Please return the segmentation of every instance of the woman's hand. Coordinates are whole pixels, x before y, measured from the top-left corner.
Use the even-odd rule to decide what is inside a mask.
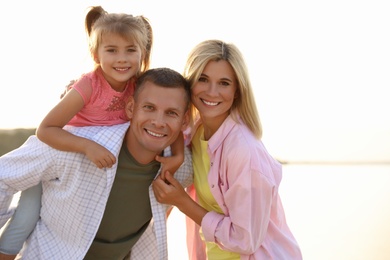
[[[189,199],[192,200],[188,195],[182,186],[172,175],[172,174],[166,171],[163,178],[160,174],[153,182],[152,185],[155,196],[158,202],[165,204],[168,204],[176,206],[179,208],[179,205]]]
[[[168,204],[176,206],[180,211],[189,217],[195,222],[199,225],[201,225],[202,219],[206,215],[208,211],[199,205],[189,196],[185,190],[177,180],[167,171],[165,175],[165,181],[160,176],[153,181],[152,186],[157,201],[164,204]]]

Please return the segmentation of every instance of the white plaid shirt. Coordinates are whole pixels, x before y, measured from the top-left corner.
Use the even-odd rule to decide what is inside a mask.
[[[62,152],[52,148],[39,141],[36,136],[31,136],[21,147],[5,155],[0,158],[0,228],[4,225],[13,212],[9,208],[13,195],[20,190],[24,190],[41,182],[43,188],[41,216],[22,253],[22,259],[51,259],[83,259],[93,240],[100,224],[116,171],[116,165],[108,169],[98,169],[90,160],[80,153]],[[131,259],[136,260],[157,259],[168,260],[166,222],[166,210],[168,206],[159,204],[155,199],[151,186],[149,190],[153,216],[151,223],[140,239],[132,249]],[[114,154],[118,155],[129,123],[118,125],[108,126],[66,127],[70,132],[93,140],[104,146]],[[192,183],[192,165],[190,152],[186,148],[185,155],[185,161],[175,176],[185,187]],[[168,156],[171,150],[167,148],[165,152]]]

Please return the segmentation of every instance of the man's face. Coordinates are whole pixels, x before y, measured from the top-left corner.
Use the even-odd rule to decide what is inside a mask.
[[[136,101],[131,97],[126,109],[128,117],[130,118],[131,124],[127,138],[129,151],[134,155],[147,153],[150,154],[158,154],[164,149],[175,141],[181,131],[187,127],[189,118],[188,111],[186,111],[185,90],[181,88],[166,88],[158,86],[151,82],[147,81],[138,96]]]

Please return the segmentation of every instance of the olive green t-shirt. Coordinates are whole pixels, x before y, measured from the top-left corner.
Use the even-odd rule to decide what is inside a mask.
[[[145,230],[151,220],[152,216],[148,190],[160,166],[160,162],[154,161],[146,165],[139,164],[128,151],[126,145],[123,145],[119,155],[117,172],[115,178],[108,200],[102,220],[94,240],[84,259],[91,259],[95,260],[102,259],[109,259],[111,260],[118,259],[122,260],[131,250],[133,246],[138,240]]]

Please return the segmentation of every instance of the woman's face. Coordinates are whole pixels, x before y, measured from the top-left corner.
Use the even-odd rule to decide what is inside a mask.
[[[236,96],[237,86],[237,80],[234,71],[229,62],[223,60],[218,61],[209,61],[205,67],[198,81],[193,86],[191,90],[192,92],[192,101],[195,107],[198,109],[203,121],[210,119],[215,123],[219,122],[219,125],[228,117],[231,107]]]

